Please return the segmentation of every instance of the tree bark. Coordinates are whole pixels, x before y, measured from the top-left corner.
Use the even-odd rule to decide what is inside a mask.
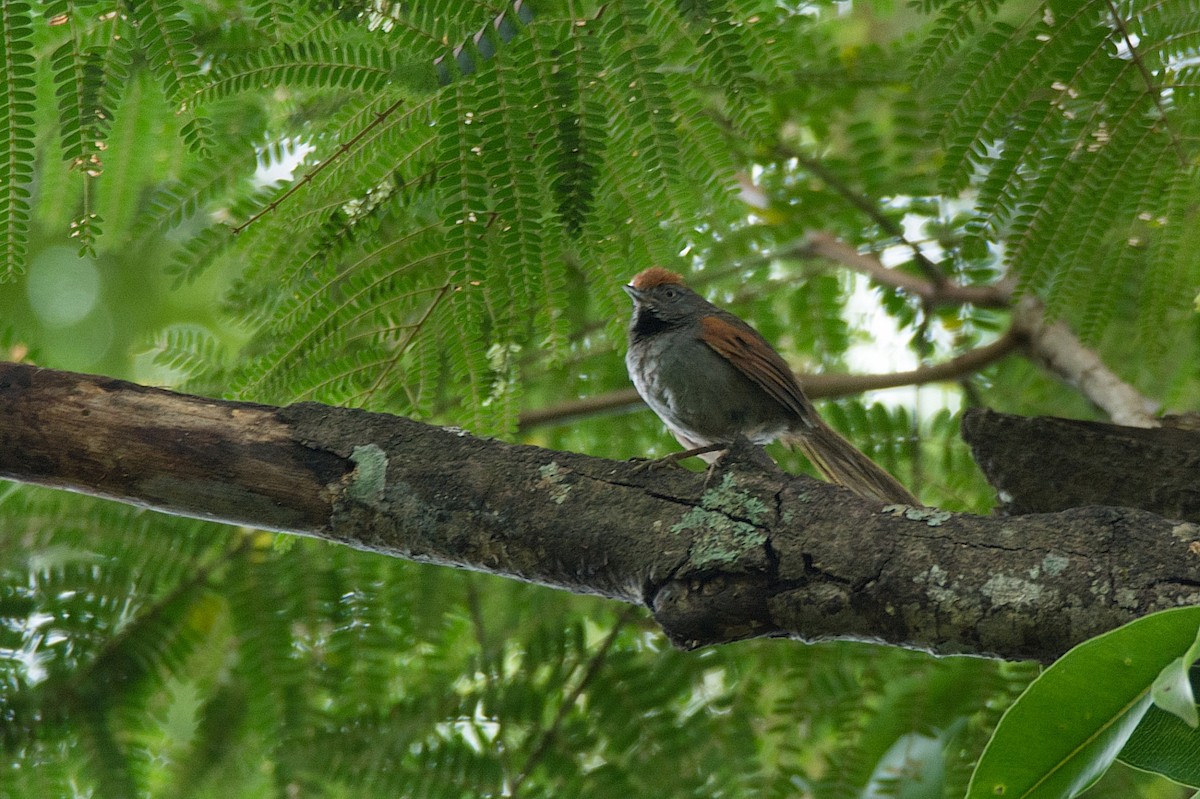
[[[1090,507],[1012,518],[986,518],[934,509],[871,504],[837,487],[764,467],[753,451],[735,450],[713,476],[481,439],[457,429],[426,425],[399,417],[307,403],[280,408],[199,398],[115,380],[0,363],[0,477],[99,495],[178,514],[324,538],[382,554],[482,571],[647,606],[674,644],[690,648],[759,636],[865,639],[937,652],[1051,660],[1078,642],[1152,611],[1200,602],[1200,527],[1132,509]]]
[[[1054,511],[1090,505],[1134,506],[1168,518],[1200,522],[1200,431],[1174,426],[1145,428],[1049,417],[1024,417],[971,408],[963,417],[962,433],[989,482],[999,490],[1002,512],[1013,515]]]

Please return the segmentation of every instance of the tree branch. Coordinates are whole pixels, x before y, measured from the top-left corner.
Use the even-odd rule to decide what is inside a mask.
[[[1009,286],[963,286],[947,281],[934,283],[898,270],[886,268],[875,256],[862,253],[828,233],[819,232],[812,234],[784,251],[798,257],[821,256],[866,275],[879,283],[912,293],[929,305],[970,303],[985,307],[1011,308],[1013,312],[1013,331],[1024,339],[1026,354],[1042,367],[1074,387],[1105,412],[1117,424],[1138,427],[1153,427],[1159,425],[1154,415],[1157,405],[1123,380],[1104,364],[1095,351],[1085,345],[1065,323],[1047,321],[1042,301],[1028,294],[1015,304]]]
[[[1015,305],[1013,317],[1014,327],[1023,332],[1028,341],[1027,350],[1033,360],[1077,389],[1086,397],[1107,413],[1112,422],[1133,427],[1156,427],[1160,423],[1153,415],[1157,405],[1119,377],[1099,358],[1095,351],[1085,346],[1065,323],[1047,321],[1042,302],[1033,296],[1025,296]]]
[[[775,252],[776,257],[824,258],[861,273],[881,284],[905,291],[919,298],[928,306],[969,304],[991,308],[1009,308],[1012,302],[1011,290],[1007,286],[999,285],[966,286],[946,280],[931,281],[885,266],[875,255],[860,253],[857,249],[828,232],[817,231]]]
[[[962,434],[991,484],[998,489],[1005,514],[1050,512],[1088,505],[1132,505],[1165,517],[1200,522],[1200,436],[1197,431],[1172,427],[1143,428],[1050,417],[1021,417],[978,408],[967,410],[962,419]]]
[[[1022,340],[1021,336],[1009,331],[992,343],[967,352],[945,362],[908,371],[865,375],[833,374],[796,375],[810,400],[854,395],[867,391],[950,380],[975,372],[1003,358],[1019,346]],[[609,412],[615,412],[635,409],[643,404],[635,389],[630,387],[523,412],[519,419],[519,428],[523,431],[541,425],[561,423],[573,419]]]
[[[425,425],[397,417],[307,403],[280,408],[200,398],[103,378],[0,363],[0,477],[99,495],[172,513],[313,536],[391,556],[476,570],[646,606],[676,645],[693,647],[759,636],[868,639],[932,651],[1050,660],[1078,642],[1154,610],[1200,602],[1200,528],[1137,510],[1096,507],[1002,519],[864,502],[841,488],[748,465],[754,459],[735,449],[712,478],[678,469],[654,468],[476,438],[460,430]]]

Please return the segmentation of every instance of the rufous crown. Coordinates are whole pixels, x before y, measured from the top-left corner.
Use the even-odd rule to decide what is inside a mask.
[[[644,270],[636,275],[630,283],[635,289],[648,290],[664,284],[670,284],[683,285],[683,280],[681,276],[662,267],[655,266]]]

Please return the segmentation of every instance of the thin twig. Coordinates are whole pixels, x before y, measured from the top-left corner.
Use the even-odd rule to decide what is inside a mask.
[[[1189,165],[1189,159],[1179,137],[1171,124],[1167,111],[1162,101],[1162,88],[1156,84],[1140,53],[1114,0],[1106,0],[1115,26],[1123,38],[1131,59],[1138,70],[1149,94],[1157,109],[1179,159],[1180,165],[1186,169]]]
[[[992,343],[966,352],[945,362],[902,372],[863,375],[827,374],[796,375],[809,399],[833,398],[857,394],[868,391],[949,380],[975,373],[1009,354],[1022,342],[1020,337],[1011,330]],[[523,412],[519,418],[519,430],[524,431],[542,425],[562,423],[579,418],[610,412],[633,410],[643,402],[635,390],[631,387]]]
[[[404,97],[392,103],[387,109],[376,114],[374,119],[350,139],[342,144],[325,160],[319,163],[291,186],[287,191],[260,210],[242,224],[232,228],[232,233],[237,236],[262,217],[276,210],[279,206],[312,180],[333,162],[345,154],[374,129],[388,118],[406,101]]]
[[[900,225],[885,214],[873,199],[853,189],[818,159],[813,158],[800,151],[785,145],[778,145],[775,152],[781,157],[795,160],[819,178],[888,234],[904,245],[912,252],[916,263],[931,281],[938,285],[947,279],[939,266],[930,259],[917,244],[908,239]]]
[[[513,781],[507,794],[510,799],[516,799],[521,787],[550,749],[566,716],[603,665],[621,630],[636,616],[640,609],[636,606],[630,606],[621,613],[610,632],[590,659],[581,680],[562,701],[550,726],[544,729],[521,771]]]
[[[356,400],[364,400],[372,398],[384,383],[385,377],[389,376],[396,365],[406,352],[416,337],[422,330],[437,308],[450,291],[451,286],[447,283],[438,289],[436,294],[422,315],[411,327],[410,331],[404,341],[397,347],[385,366],[381,368],[372,384],[363,392],[355,397]]]
[[[819,231],[810,234],[803,239],[776,252],[776,257],[821,257],[861,273],[882,284],[908,292],[918,297],[928,306],[969,304],[990,308],[1009,308],[1012,300],[1011,289],[1005,285],[962,285],[943,278],[937,281],[929,281],[899,270],[888,268],[875,255],[860,253],[857,249],[829,233]]]

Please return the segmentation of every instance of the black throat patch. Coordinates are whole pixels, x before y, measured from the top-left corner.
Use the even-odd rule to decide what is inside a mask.
[[[631,326],[631,334],[634,339],[642,339],[652,336],[673,326],[670,322],[666,321],[644,307],[637,310]]]

